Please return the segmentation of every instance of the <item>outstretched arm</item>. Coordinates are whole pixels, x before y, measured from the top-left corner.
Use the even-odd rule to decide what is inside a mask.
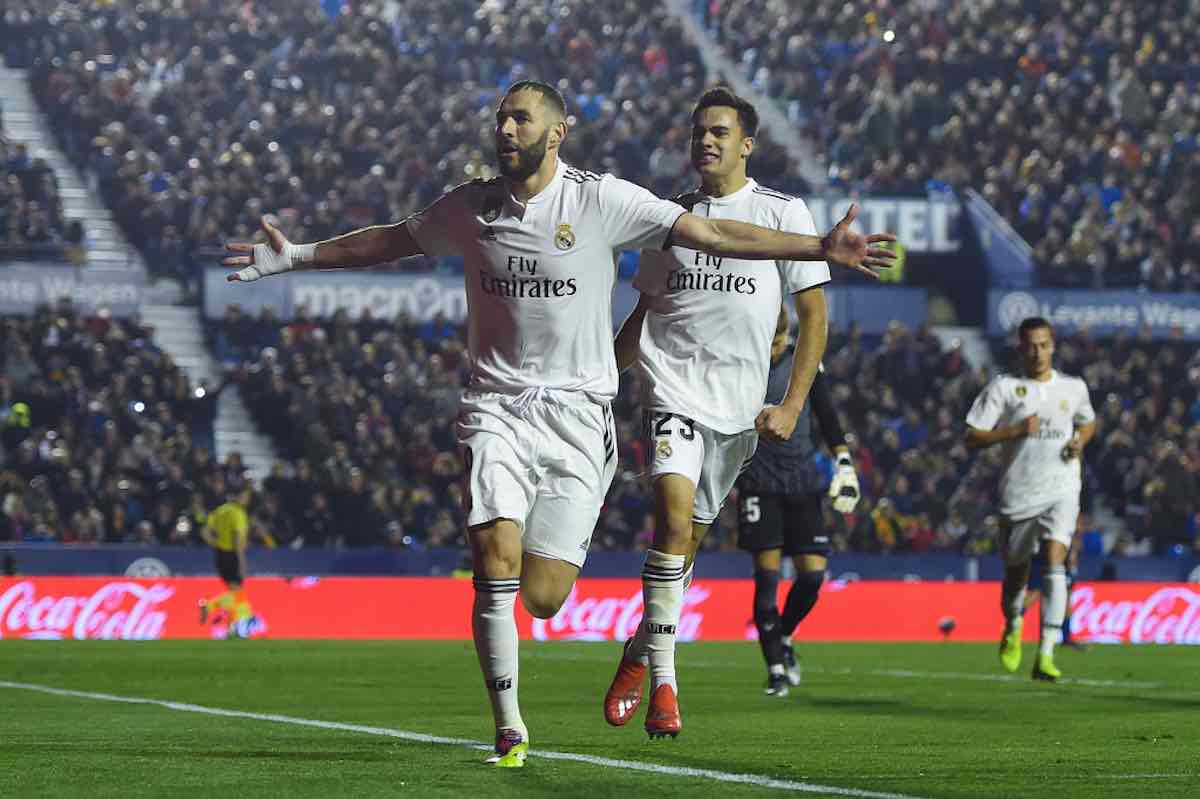
[[[872,234],[864,236],[849,229],[858,212],[858,205],[853,204],[843,219],[823,237],[785,232],[727,219],[710,219],[687,213],[680,217],[671,233],[671,243],[718,256],[757,260],[825,261],[861,272],[878,279],[877,269],[891,266],[896,254],[880,244],[897,240],[893,234]]]
[[[404,222],[368,227],[313,244],[296,245],[287,240],[279,230],[264,218],[259,221],[269,240],[266,244],[235,242],[227,245],[228,255],[221,262],[227,266],[240,268],[227,276],[228,281],[251,282],[267,276],[303,268],[316,269],[365,267],[393,261],[421,253],[420,249]]]

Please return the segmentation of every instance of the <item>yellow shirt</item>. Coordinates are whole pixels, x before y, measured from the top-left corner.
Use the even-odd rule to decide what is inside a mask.
[[[245,509],[236,503],[228,502],[220,506],[209,515],[207,523],[216,533],[216,548],[225,551],[238,551],[243,549],[247,546],[249,529],[248,516]]]

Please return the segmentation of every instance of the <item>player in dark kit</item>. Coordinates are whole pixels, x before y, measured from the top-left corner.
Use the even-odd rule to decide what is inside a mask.
[[[828,563],[830,539],[823,522],[822,507],[825,480],[813,457],[816,451],[811,428],[811,412],[816,414],[825,443],[835,453],[836,471],[829,491],[837,511],[851,512],[859,500],[858,480],[823,371],[818,371],[803,411],[790,438],[779,442],[762,438],[753,460],[737,482],[739,497],[739,547],[753,554],[755,569],[754,621],[768,669],[767,696],[787,696],[790,685],[798,685],[802,676],[789,638],[815,605]],[[772,349],[766,403],[778,402],[788,388],[791,366],[787,314],[781,312]],[[776,602],[783,554],[793,558],[795,575],[781,614]]]

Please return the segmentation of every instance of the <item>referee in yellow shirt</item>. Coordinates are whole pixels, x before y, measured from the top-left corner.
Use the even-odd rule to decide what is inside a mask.
[[[229,500],[210,513],[200,535],[206,543],[213,548],[217,573],[225,584],[227,590],[213,598],[200,600],[200,620],[202,625],[207,622],[214,607],[227,618],[231,612],[234,620],[230,630],[244,630],[253,616],[252,610],[243,587],[245,572],[245,554],[249,537],[249,518],[247,512],[253,493],[252,486],[247,482],[243,487],[230,494]]]

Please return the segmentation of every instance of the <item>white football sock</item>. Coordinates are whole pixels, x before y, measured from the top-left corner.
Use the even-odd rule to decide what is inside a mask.
[[[475,646],[491,703],[497,729],[509,728],[517,730],[528,740],[527,730],[520,714],[518,703],[518,634],[514,614],[514,606],[520,584],[519,578],[495,579],[476,577],[474,581],[475,595],[472,618],[472,627]]]
[[[668,684],[678,693],[675,671],[675,640],[682,607],[685,555],[672,555],[651,549],[647,551],[642,573],[644,614],[641,626],[644,632],[652,679],[651,693],[662,684]]]
[[[1067,581],[1065,569],[1062,565],[1047,568],[1043,577],[1041,619],[1042,623],[1039,655],[1052,656],[1055,646],[1060,642],[1063,623],[1066,615],[1067,597]]]
[[[645,625],[639,623],[638,627],[629,646],[625,651],[624,658],[628,660],[635,660],[644,665],[649,665],[649,655],[648,642]],[[691,584],[694,571],[694,562],[684,575],[681,595],[685,597],[687,591]]]

